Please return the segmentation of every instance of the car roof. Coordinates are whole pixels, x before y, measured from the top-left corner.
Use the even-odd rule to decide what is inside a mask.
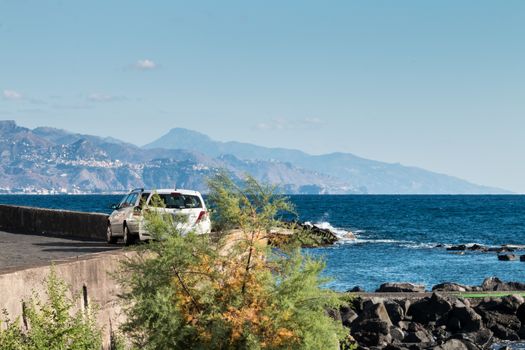
[[[160,194],[164,194],[179,193],[185,195],[190,195],[201,196],[200,192],[192,190],[182,189],[156,189],[154,190],[144,190],[144,192],[148,192]]]

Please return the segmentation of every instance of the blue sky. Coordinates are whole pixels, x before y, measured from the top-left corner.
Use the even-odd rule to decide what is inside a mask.
[[[140,145],[153,141],[172,127],[185,127],[203,132],[218,140],[239,140],[269,146],[297,148],[316,154],[338,151],[349,152],[368,158],[416,166],[461,177],[471,181],[525,193],[525,1],[519,1],[228,1],[58,1],[0,0],[0,119],[13,119],[25,127],[52,126],[78,132],[115,137]]]

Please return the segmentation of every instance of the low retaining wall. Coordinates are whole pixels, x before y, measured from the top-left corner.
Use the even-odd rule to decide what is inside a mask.
[[[71,295],[81,295],[77,307],[82,310],[87,305],[94,305],[97,309],[97,325],[103,329],[104,349],[109,349],[111,331],[116,331],[124,319],[117,298],[121,290],[119,285],[111,275],[117,270],[120,261],[133,252],[113,252],[85,255],[55,263],[54,269],[58,277],[66,282],[71,288]],[[51,267],[47,266],[22,269],[14,269],[0,273],[0,310],[5,309],[8,313],[10,318],[14,319],[22,316],[22,301],[29,300],[34,290],[41,298],[46,296],[43,280],[49,275]]]
[[[78,212],[63,210],[50,209],[5,205],[0,205],[0,230],[27,233],[46,234],[91,239],[106,239],[107,221],[108,216],[104,214]]]

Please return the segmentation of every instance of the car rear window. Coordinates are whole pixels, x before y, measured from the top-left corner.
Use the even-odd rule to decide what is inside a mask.
[[[170,194],[158,194],[158,195],[164,204],[166,208],[183,209],[202,208],[202,204],[200,199],[198,196],[190,195],[185,195],[178,193],[172,193]],[[151,205],[151,199],[150,202]]]

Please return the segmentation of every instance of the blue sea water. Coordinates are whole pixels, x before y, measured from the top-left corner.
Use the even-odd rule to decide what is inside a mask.
[[[466,284],[480,284],[485,277],[497,276],[504,280],[525,282],[525,261],[499,262],[495,253],[467,252],[463,255],[454,254],[443,248],[436,248],[436,244],[469,244],[476,243],[491,246],[506,244],[525,244],[525,196],[433,196],[421,195],[415,196],[350,195],[346,196],[290,196],[300,219],[354,232],[357,240],[324,248],[306,249],[306,253],[326,260],[325,275],[333,279],[327,286],[337,290],[346,290],[357,285],[371,291],[376,289],[382,282],[401,281],[425,284],[428,288],[440,282],[451,281]],[[109,213],[111,204],[119,201],[121,196],[109,195],[59,195],[53,196],[1,195],[0,203],[95,212]]]

